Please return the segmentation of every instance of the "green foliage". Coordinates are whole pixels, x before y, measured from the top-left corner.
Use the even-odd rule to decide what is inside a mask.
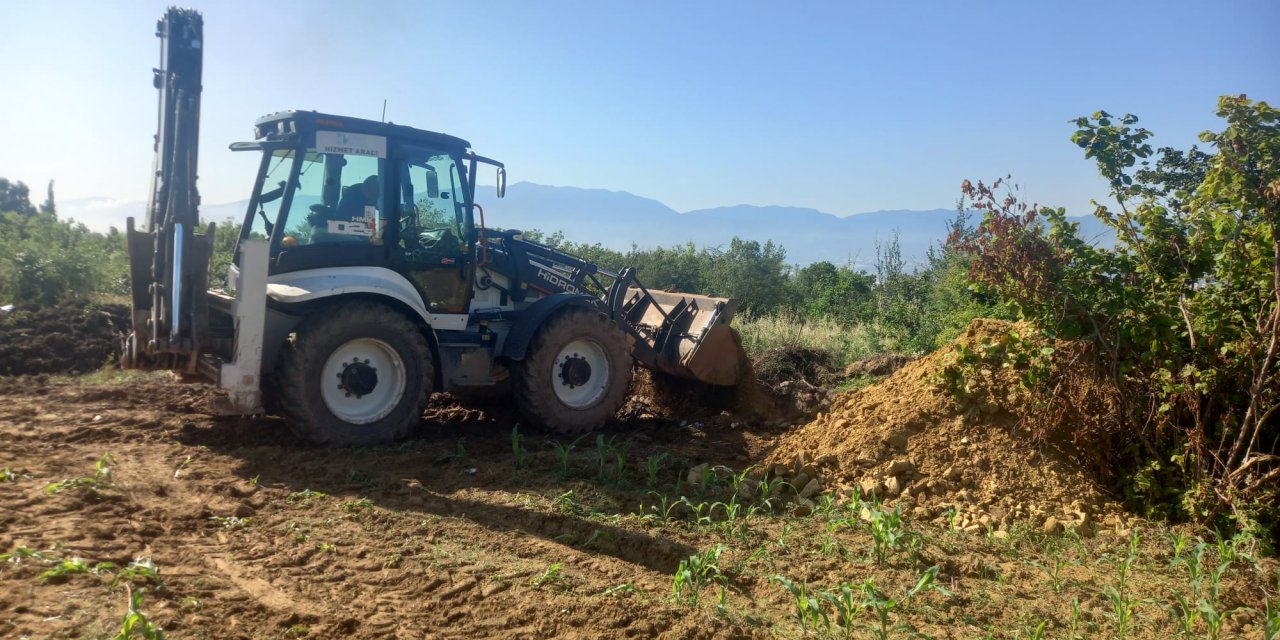
[[[13,212],[0,213],[0,300],[50,304],[70,299],[87,297],[93,294],[122,294],[128,291],[128,261],[123,234],[114,229],[106,234],[94,233],[83,225],[70,220],[61,221],[51,214],[26,215]]]
[[[4,178],[0,178],[0,212],[11,212],[28,217],[37,215],[37,209],[31,204],[28,186],[20,181],[12,182]]]
[[[1226,128],[1200,135],[1216,152],[1163,150],[1152,167],[1151,131],[1138,127],[1135,115],[1116,117],[1104,111],[1074,120],[1077,130],[1072,137],[1109,183],[1115,206],[1095,203],[1095,215],[1117,232],[1115,249],[1093,247],[1079,239],[1064,210],[1026,205],[1013,189],[1000,194],[1000,184],[965,183],[965,195],[987,213],[976,232],[951,244],[972,256],[970,276],[980,289],[1046,329],[1051,336],[1086,341],[1097,355],[1099,371],[1122,390],[1112,454],[1130,481],[1126,491],[1135,503],[1162,504],[1173,517],[1212,520],[1231,512],[1231,526],[1255,530],[1260,522],[1274,522],[1280,499],[1280,456],[1275,448],[1280,435],[1280,228],[1280,113],[1266,103],[1227,95],[1217,105]]]

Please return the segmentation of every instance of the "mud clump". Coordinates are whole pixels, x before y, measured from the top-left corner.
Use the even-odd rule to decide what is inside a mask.
[[[781,438],[769,459],[777,464],[813,466],[827,485],[846,495],[854,493],[900,506],[905,513],[970,532],[1005,532],[1015,521],[1030,521],[1036,526],[1091,535],[1104,528],[1122,530],[1126,523],[1119,505],[1109,497],[1102,484],[1079,463],[1082,456],[1063,432],[1078,428],[1076,423],[1049,425],[1034,420],[1039,411],[1028,394],[1019,388],[1017,368],[982,362],[963,370],[956,365],[968,354],[984,353],[1026,332],[1008,323],[976,319],[954,343],[922,359],[908,363],[882,382],[833,397],[828,410]]]
[[[129,308],[116,304],[94,304],[83,302],[67,302],[56,305],[18,305],[11,312],[0,314],[0,376],[87,373],[118,361],[121,341],[129,325]]]

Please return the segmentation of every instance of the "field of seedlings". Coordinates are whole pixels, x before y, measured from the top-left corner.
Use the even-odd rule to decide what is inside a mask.
[[[808,416],[788,418],[662,400],[642,376],[616,424],[574,439],[529,429],[509,407],[462,407],[447,395],[436,395],[415,436],[388,448],[319,448],[300,442],[275,418],[224,418],[209,413],[210,388],[173,382],[164,374],[101,373],[78,377],[35,375],[5,378],[0,402],[0,636],[16,638],[477,638],[740,638],[1280,638],[1280,570],[1259,541],[1150,522],[1127,513],[1064,441],[1033,439],[1021,401],[991,372],[981,393],[956,394],[953,354],[945,348],[858,389],[825,395]],[[976,344],[1001,328],[977,322],[956,344]]]

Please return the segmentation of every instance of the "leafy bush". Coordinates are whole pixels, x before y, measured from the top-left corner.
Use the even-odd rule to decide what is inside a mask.
[[[1059,338],[1086,340],[1098,355],[1099,374],[1109,376],[1125,391],[1117,462],[1131,473],[1130,495],[1147,504],[1174,489],[1176,516],[1212,521],[1226,515],[1242,528],[1274,517],[1280,486],[1280,457],[1278,453],[1280,389],[1280,114],[1266,103],[1230,96],[1221,98],[1217,109],[1227,128],[1200,135],[1217,153],[1164,149],[1153,167],[1149,133],[1132,114],[1117,118],[1103,111],[1073,121],[1078,129],[1072,138],[1098,166],[1116,201],[1115,207],[1095,203],[1095,215],[1117,232],[1115,249],[1100,249],[1080,241],[1062,209],[1026,205],[1015,191],[965,181],[964,192],[986,214],[975,234],[953,238],[953,248],[972,255],[971,280]]]

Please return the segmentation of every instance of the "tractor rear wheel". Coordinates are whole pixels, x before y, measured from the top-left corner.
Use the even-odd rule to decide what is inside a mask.
[[[513,372],[515,398],[521,413],[533,422],[563,433],[585,432],[600,426],[615,414],[625,401],[632,374],[632,363],[625,334],[603,313],[586,307],[569,307],[551,316],[538,331],[531,344],[526,358],[516,366]]]
[[[368,445],[390,442],[405,436],[422,414],[433,387],[433,364],[425,337],[415,324],[397,311],[376,303],[355,302],[329,308],[304,321],[283,353],[277,376],[281,409],[290,428],[298,436],[314,442],[341,445]]]

